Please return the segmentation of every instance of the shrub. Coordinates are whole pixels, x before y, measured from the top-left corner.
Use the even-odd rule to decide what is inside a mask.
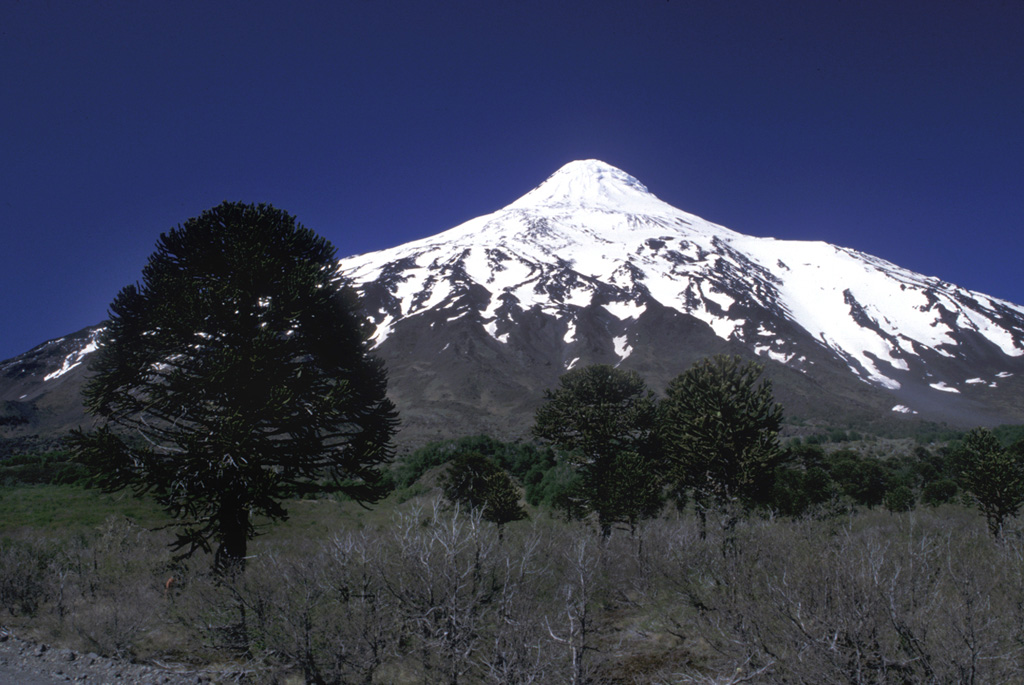
[[[922,490],[921,498],[921,502],[933,507],[954,501],[956,499],[959,489],[956,481],[949,479],[943,479],[928,483]]]
[[[914,494],[910,487],[903,485],[899,485],[885,493],[883,500],[884,505],[887,510],[894,513],[910,511],[914,508],[916,501]]]

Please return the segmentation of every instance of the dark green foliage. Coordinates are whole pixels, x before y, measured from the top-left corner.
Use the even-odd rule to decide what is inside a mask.
[[[404,457],[399,459],[394,470],[393,476],[396,486],[402,488],[407,488],[411,486],[429,470],[447,463],[459,452],[448,449],[455,444],[451,441],[432,443],[416,450]]]
[[[978,428],[969,432],[953,451],[953,459],[960,469],[960,481],[964,488],[971,496],[986,518],[990,532],[995,536],[1000,536],[1005,520],[1016,515],[1024,501],[1024,441],[1004,448],[991,430]]]
[[[542,505],[549,506],[564,512],[570,513],[570,518],[586,515],[582,512],[571,512],[571,502],[581,500],[579,492],[582,485],[579,475],[568,460],[562,459],[551,468],[543,472],[540,479],[533,483],[525,485],[526,501],[532,505]]]
[[[972,461],[963,445],[973,445],[980,454],[1012,453],[1015,447],[1003,448],[994,431],[988,432],[989,437],[981,441],[976,431],[970,434],[971,440],[954,443],[952,447],[939,446],[931,448],[917,444],[909,454],[898,453],[880,458],[858,452],[851,448],[841,448],[826,455],[816,441],[790,441],[784,462],[776,471],[771,506],[777,513],[790,516],[799,516],[838,495],[845,497],[853,504],[870,507],[881,505],[892,511],[910,510],[918,501],[932,507],[956,501],[963,484],[965,469]],[[1006,481],[986,476],[980,479],[977,487],[998,490],[992,483]],[[989,493],[989,499],[997,500],[1003,496]]]
[[[44,455],[54,453],[67,453],[66,437],[58,435],[44,436],[32,435],[9,438],[0,438],[0,461],[14,457],[21,457],[27,455]]]
[[[667,453],[673,461],[681,489],[693,490],[698,506],[721,505],[737,500],[746,505],[765,503],[771,498],[773,474],[783,455],[778,439],[783,410],[773,399],[771,383],[766,379],[758,383],[763,367],[753,362],[743,363],[740,358],[721,355],[701,361],[671,381],[660,409],[662,439]]]
[[[932,507],[952,502],[956,499],[959,489],[956,481],[951,479],[943,479],[930,482],[923,489],[921,493],[921,502]]]
[[[525,518],[527,514],[519,504],[519,489],[507,472],[491,459],[478,452],[469,452],[461,454],[453,460],[441,479],[440,485],[446,499],[450,502],[473,508],[482,508],[482,515],[484,519],[500,525]]]
[[[914,508],[919,491],[922,503],[934,505],[953,500],[957,491],[957,483],[945,476],[952,471],[947,457],[940,452],[917,446],[910,455],[898,454],[883,458],[865,455],[846,447],[827,454],[816,444],[790,442],[784,464],[777,469],[771,506],[777,513],[796,517],[839,496],[847,498],[852,504],[870,507],[881,505],[892,511],[904,511]]]
[[[607,535],[613,523],[623,522],[631,525],[658,512],[661,508],[664,471],[656,444],[656,406],[653,394],[638,374],[604,365],[593,365],[569,371],[561,377],[559,387],[545,392],[546,403],[537,410],[533,434],[568,452],[570,462],[580,476],[572,491],[564,493],[561,501],[568,511],[596,512],[603,533]]]
[[[581,467],[580,461],[570,455],[565,468],[555,468],[548,472],[549,479],[541,484],[550,486],[546,501],[572,519],[582,518],[596,511],[603,534],[608,535],[612,523],[626,523],[633,529],[640,521],[656,517],[664,506],[665,469],[653,459],[634,451],[622,451],[604,463],[601,471]]]
[[[964,431],[952,429],[944,424],[937,424],[929,422],[919,428],[914,437],[915,441],[919,444],[924,445],[947,442],[961,439],[964,435]]]
[[[558,458],[550,447],[542,447],[532,443],[504,442],[486,435],[478,435],[430,443],[414,451],[399,462],[394,471],[394,478],[398,487],[409,488],[429,470],[457,460],[462,454],[479,453],[491,459],[522,484],[526,501],[532,505],[542,505],[552,506],[557,501],[563,501],[571,487],[573,476],[571,468]]]
[[[826,470],[818,465],[807,468],[788,466],[781,466],[775,471],[771,507],[780,514],[794,517],[802,515],[813,507],[829,501],[833,492],[834,484]]]
[[[28,454],[16,455],[0,459],[0,485],[45,484],[56,485],[77,483],[87,479],[88,474],[84,466],[73,459],[73,455],[65,451],[58,451],[39,454]]]
[[[281,501],[315,490],[335,490],[361,501],[375,501],[386,493],[381,467],[390,459],[396,412],[386,396],[386,373],[381,361],[369,357],[357,295],[338,278],[334,247],[286,213],[265,205],[223,204],[162,235],[143,272],[142,283],[124,288],[111,305],[111,315],[85,393],[87,407],[103,421],[98,431],[74,435],[74,446],[103,489],[113,491],[129,487],[140,493],[151,492],[183,525],[177,546],[193,551],[218,542],[218,562],[234,563],[245,557],[247,540],[255,533],[253,516],[287,517]]]
[[[849,431],[838,428],[833,428],[826,435],[822,436],[822,442],[827,443],[843,443],[856,441],[861,439],[861,437],[856,431]]]
[[[529,483],[537,483],[548,470],[554,467],[556,462],[555,454],[550,448],[540,447],[532,443],[504,442],[486,435],[478,435],[430,443],[416,450],[402,460],[395,468],[395,480],[400,487],[409,487],[429,469],[446,464],[463,454],[477,452],[492,459],[501,467],[523,482],[529,491]]]
[[[816,442],[805,443],[798,440],[788,442],[783,459],[783,463],[776,468],[773,481],[773,490],[770,505],[773,510],[782,515],[795,517],[803,515],[813,508],[830,501],[836,492],[836,487],[825,467],[825,452]]]
[[[865,457],[851,450],[841,449],[827,456],[826,461],[828,472],[841,493],[851,499],[857,504],[872,507],[882,504],[886,489],[886,472],[879,460],[872,457]]]
[[[866,437],[856,430],[849,430],[841,428],[833,428],[824,433],[817,433],[806,437],[805,442],[809,445],[838,444],[861,441]]]
[[[1024,441],[1024,425],[1001,425],[992,429],[992,433],[1004,447],[1009,447],[1019,442]]]
[[[886,492],[883,498],[883,503],[886,509],[895,513],[910,511],[914,508],[916,501],[913,491],[908,485],[899,485]]]
[[[923,486],[938,480],[956,478],[957,474],[955,469],[951,467],[949,460],[943,452],[938,450],[931,450],[919,444],[914,449],[912,454],[915,476]]]
[[[607,484],[604,492],[598,491],[599,495],[604,497],[600,511],[607,511],[606,519],[624,522],[634,527],[639,521],[656,517],[664,506],[664,485],[666,481],[666,470],[660,461],[649,454],[636,450],[624,450],[611,464],[605,483]]]
[[[823,449],[816,444],[810,443],[804,444],[798,443],[790,443],[787,447],[784,459],[787,463],[797,464],[805,469],[809,469],[815,467],[823,467],[825,460],[825,453]]]

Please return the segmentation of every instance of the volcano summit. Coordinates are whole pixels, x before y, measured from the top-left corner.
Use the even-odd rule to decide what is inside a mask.
[[[626,172],[596,160],[572,161],[511,205],[436,235],[382,251],[342,259],[338,269],[362,294],[374,351],[388,362],[391,395],[403,417],[403,442],[479,432],[511,437],[527,435],[534,410],[561,373],[578,365],[603,362],[637,370],[656,391],[699,358],[720,352],[762,360],[790,419],[897,423],[918,418],[964,426],[1024,421],[1024,307],[928,277],[867,254],[821,242],[787,241],[744,235],[667,205]],[[40,422],[50,394],[67,385],[59,405],[72,402],[70,390],[80,383],[94,337],[90,329],[71,339],[52,341],[0,365],[0,398],[9,412]],[[68,419],[75,412],[54,406],[49,413]]]

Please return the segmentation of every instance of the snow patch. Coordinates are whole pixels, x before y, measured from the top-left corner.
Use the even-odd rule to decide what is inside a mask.
[[[743,319],[734,320],[726,317],[718,317],[711,313],[705,308],[693,309],[688,312],[691,315],[709,325],[717,336],[724,340],[730,340],[738,330],[747,322]]]
[[[372,342],[371,349],[375,349],[379,346],[388,338],[392,331],[395,320],[391,314],[387,314],[376,327],[373,334],[369,339]]]
[[[602,306],[614,317],[619,320],[636,319],[646,310],[646,305],[636,303],[627,301],[628,302],[611,302]]]
[[[992,319],[986,315],[986,311],[978,311],[961,307],[958,312],[957,324],[968,329],[974,329],[989,341],[996,345],[1006,356],[1017,357],[1024,355],[1024,350],[1018,346],[1011,331],[999,325]]]
[[[91,334],[88,344],[84,347],[66,356],[62,364],[61,368],[44,376],[44,382],[59,378],[84,362],[85,357],[98,349],[98,341],[99,333],[104,329],[100,329]]]
[[[910,367],[908,363],[904,359],[900,358],[892,358],[887,360],[895,369],[904,371],[908,371]]]
[[[497,334],[497,323],[493,320],[484,324],[485,331],[494,339],[504,344],[508,342],[509,333]]]
[[[773,360],[786,365],[794,356],[794,354],[787,354],[775,350],[769,346],[755,345],[754,350],[758,356],[767,356]]]
[[[930,384],[930,387],[936,390],[947,392],[960,394],[959,390],[953,387],[949,386],[944,382],[939,382]]]
[[[902,404],[898,404],[893,407],[891,411],[904,414],[918,414],[918,412]]]
[[[723,292],[718,292],[712,287],[708,287],[704,293],[705,298],[714,302],[720,306],[723,312],[727,312],[735,301],[733,298]]]
[[[575,286],[569,290],[563,299],[563,302],[568,305],[575,306],[584,307],[590,304],[592,300],[594,288],[585,286]]]
[[[628,357],[631,353],[633,351],[627,340],[627,336],[623,335],[618,337],[613,338],[613,343],[616,355],[620,358],[620,362]]]
[[[570,320],[567,325],[567,331],[563,337],[563,341],[568,344],[574,342],[576,339],[576,325],[575,320]]]

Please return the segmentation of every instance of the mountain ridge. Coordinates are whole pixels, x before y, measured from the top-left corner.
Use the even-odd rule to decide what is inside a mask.
[[[905,269],[878,257],[819,241],[788,241],[744,235],[664,203],[636,178],[597,159],[568,163],[535,188],[503,208],[437,234],[388,249],[341,259],[338,272],[361,292],[374,351],[388,362],[393,397],[404,418],[407,438],[442,437],[455,430],[524,437],[543,394],[567,370],[586,363],[610,363],[640,370],[656,390],[703,355],[724,352],[764,361],[784,403],[796,416],[817,420],[915,417],[964,425],[1024,421],[1024,307]],[[37,368],[42,378],[25,398],[46,397],[45,388],[80,384],[95,332],[80,338],[81,345]],[[20,357],[0,363],[0,380],[16,374]],[[20,390],[0,384],[0,400],[13,401]]]
[[[724,316],[738,299],[777,305],[782,313],[844,356],[855,359],[862,369],[856,372],[878,382],[899,382],[879,372],[871,355],[899,364],[895,353],[915,354],[914,344],[931,348],[958,343],[940,330],[961,314],[966,316],[972,329],[988,332],[987,338],[1012,358],[1024,354],[1024,307],[951,285],[863,253],[817,241],[783,241],[742,235],[671,207],[646,191],[642,184],[618,169],[592,161],[569,163],[545,182],[508,206],[427,239],[344,260],[340,271],[359,285],[382,278],[400,308],[390,308],[391,316],[407,316],[437,304],[423,293],[444,297],[431,288],[446,268],[482,285],[492,285],[524,306],[549,304],[520,285],[537,287],[539,265],[551,264],[569,274],[552,282],[582,286],[583,293],[555,292],[545,283],[539,294],[554,296],[553,304],[584,305],[601,288],[584,284],[595,280],[625,288],[616,301],[623,304],[649,294],[668,307],[681,302],[680,311],[701,318],[726,339],[733,333],[741,318]],[[630,194],[643,199],[647,213],[594,211],[592,198],[608,188],[618,190],[624,177],[644,190]],[[933,313],[924,321],[898,320],[870,297],[870,286],[883,287],[878,275],[897,282],[899,292],[908,293],[898,307]],[[550,185],[557,191],[572,186],[581,167],[598,176],[616,175],[617,184],[581,183],[589,189],[575,202],[551,202]],[[843,288],[819,281],[822,265],[843,271]],[[628,246],[636,256],[606,255],[607,250],[626,245],[623,234],[641,237]],[[669,265],[668,273],[645,273],[643,266],[656,258]],[[837,340],[842,333],[855,334],[860,349],[850,350]],[[722,287],[743,278],[754,279],[749,289]],[[498,278],[499,273],[518,266],[521,278]],[[987,314],[1011,320],[1010,328],[999,328]],[[378,345],[391,323],[376,322]],[[814,298],[822,296],[835,300],[825,307]],[[435,277],[416,282],[417,270]],[[865,331],[873,331],[876,340],[865,341]],[[676,241],[683,249],[671,249],[668,241]],[[551,212],[552,208],[568,208],[569,212]],[[692,276],[703,276],[708,288]],[[666,283],[665,275],[681,277]],[[493,308],[487,308],[484,317],[493,316]],[[517,265],[509,253],[522,257]],[[610,222],[619,234],[607,229]]]

